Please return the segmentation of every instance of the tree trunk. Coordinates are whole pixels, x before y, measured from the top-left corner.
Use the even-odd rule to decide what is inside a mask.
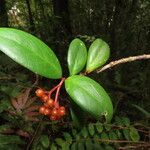
[[[3,27],[7,27],[8,25],[8,19],[6,7],[6,1],[4,0],[0,0],[0,26]]]
[[[29,28],[31,32],[35,32],[35,26],[32,13],[30,4],[29,0],[26,0],[26,4],[28,9],[29,20],[30,24],[30,28]]]
[[[68,0],[53,0],[54,15],[57,16],[59,16],[61,18],[60,21],[61,25],[63,28],[66,34],[72,35],[70,34],[72,33],[71,28],[69,15],[68,4]],[[58,27],[57,32],[60,32],[60,28],[59,29]]]

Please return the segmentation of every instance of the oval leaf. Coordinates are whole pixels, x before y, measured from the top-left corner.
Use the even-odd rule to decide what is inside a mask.
[[[69,47],[67,60],[68,62],[68,66],[70,74],[70,75],[74,75],[80,72],[84,67],[86,63],[87,57],[87,50],[85,44],[79,39],[74,39],[71,43]]]
[[[104,64],[105,64],[109,57],[110,53],[110,49],[107,43],[101,39],[96,39],[91,45],[89,49],[87,61],[86,70],[87,73],[91,72],[99,67],[100,67]]]
[[[56,56],[52,50],[44,43],[40,40],[32,35],[27,33],[20,30],[9,28],[0,28],[0,50],[3,52],[15,61],[32,71],[42,76],[49,78],[58,79],[56,78],[61,78],[62,74],[61,67],[59,62]]]
[[[42,145],[44,148],[48,148],[50,144],[50,141],[47,135],[42,135],[40,139],[40,141]]]
[[[100,116],[103,116],[103,114],[108,122],[111,120],[113,113],[113,108],[112,103],[107,93],[106,92],[98,83],[91,79],[90,78],[78,75],[74,75],[65,80],[65,87],[67,92],[78,106],[85,111],[92,115],[99,120]]]
[[[140,139],[139,133],[138,132],[136,128],[132,127],[130,127],[130,136],[133,142],[134,141],[139,141]]]

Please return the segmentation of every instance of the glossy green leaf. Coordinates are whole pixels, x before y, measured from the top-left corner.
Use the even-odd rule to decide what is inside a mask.
[[[56,78],[61,78],[62,74],[62,72],[60,64],[56,56],[52,50],[44,43],[40,40],[32,35],[27,33],[20,30],[9,28],[0,28],[0,50],[3,52],[15,61],[32,71],[42,76],[49,78],[58,79]]]
[[[110,53],[110,49],[107,43],[101,39],[96,39],[91,45],[89,49],[88,54],[86,69],[86,72],[89,72],[87,73],[91,72],[99,67],[100,67],[104,64],[105,64],[109,57]]]
[[[137,132],[136,128],[132,127],[130,127],[130,136],[133,141],[139,141],[140,139],[140,137],[138,131]]]
[[[87,50],[85,44],[79,39],[74,39],[71,43],[69,47],[67,60],[68,62],[68,66],[70,74],[70,75],[74,75],[80,72],[84,67],[86,63],[87,57]]]
[[[107,93],[106,92],[98,83],[88,77],[77,75],[69,77],[65,81],[65,87],[67,92],[71,97],[76,104],[82,109],[90,114],[94,117],[98,119],[101,117],[99,116],[105,116],[107,122],[108,120],[108,123],[111,119],[113,114],[113,108],[112,103]]]

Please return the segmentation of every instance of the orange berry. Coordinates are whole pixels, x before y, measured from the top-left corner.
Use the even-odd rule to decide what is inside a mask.
[[[46,101],[48,102],[45,103],[45,106],[50,107],[54,106],[54,100],[50,99]]]
[[[57,116],[53,115],[51,115],[50,118],[50,120],[57,120]]]
[[[64,116],[66,114],[65,107],[60,107],[58,111],[58,112],[60,116]]]
[[[57,116],[58,114],[58,110],[55,108],[54,108],[51,113],[52,115]]]
[[[51,110],[47,108],[45,108],[44,113],[44,115],[49,115],[51,112]]]
[[[43,100],[41,101],[47,102],[45,101],[49,100],[48,96],[44,94],[41,98]]]
[[[59,120],[60,118],[60,116],[51,115],[50,117],[51,118],[49,119],[54,121],[55,120]]]
[[[42,114],[44,114],[46,107],[42,106],[39,108],[39,113]]]
[[[38,97],[42,97],[45,93],[43,89],[37,89],[35,92],[36,96]]]

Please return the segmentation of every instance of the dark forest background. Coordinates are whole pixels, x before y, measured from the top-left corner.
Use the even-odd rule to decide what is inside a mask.
[[[69,44],[71,40],[77,37],[81,39],[89,46],[94,39],[101,38],[110,45],[111,53],[109,61],[116,60],[125,57],[150,53],[150,1],[148,0],[0,0],[0,27],[8,27],[20,29],[28,32],[38,37],[50,46],[57,56],[62,64],[64,75],[68,75],[67,63],[66,59]],[[115,115],[123,116],[129,118],[133,123],[146,125],[146,129],[149,125],[150,95],[150,60],[141,60],[121,65],[98,74],[95,72],[89,75],[97,81],[110,93],[115,109]],[[0,51],[0,104],[0,108],[2,124],[6,122],[5,113],[9,107],[9,99],[16,96],[21,90],[32,85],[35,79],[34,74],[30,72],[14,62],[2,53]],[[47,87],[51,86],[52,82],[40,77],[39,85]],[[66,97],[65,93],[62,97]],[[5,99],[5,103],[1,102]]]

